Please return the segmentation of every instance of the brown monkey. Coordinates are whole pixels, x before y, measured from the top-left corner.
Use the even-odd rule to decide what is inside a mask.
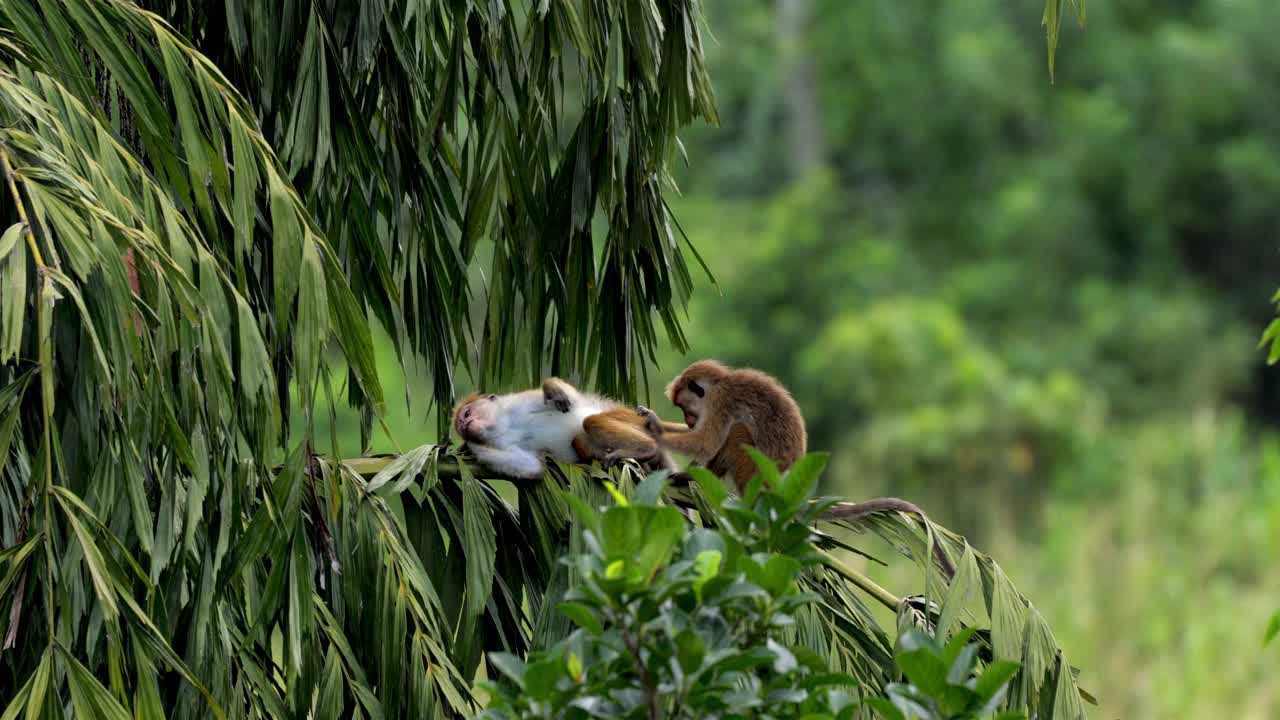
[[[660,447],[687,454],[718,476],[732,476],[740,493],[757,471],[756,463],[743,449],[744,444],[753,446],[784,471],[806,452],[807,436],[803,417],[789,392],[774,378],[758,370],[729,368],[714,360],[702,360],[692,364],[667,386],[666,395],[682,410],[687,427],[661,420],[647,408],[639,408],[639,413],[645,417],[645,427],[657,440]],[[877,498],[857,503],[841,503],[830,508],[819,518],[823,521],[851,520],[874,513],[895,511],[913,514],[924,520],[928,518],[917,505],[897,498]],[[954,567],[940,546],[934,543],[935,559],[950,579],[954,574]]]
[[[545,473],[544,457],[549,455],[564,462],[589,462],[596,459],[610,464],[624,458],[633,458],[650,467],[673,468],[671,461],[644,429],[645,419],[635,411],[606,398],[581,392],[565,381],[553,377],[544,381],[541,389],[500,395],[472,394],[462,400],[453,412],[453,426],[480,463],[489,469],[514,478],[539,478]]]
[[[660,447],[687,455],[719,476],[732,476],[740,492],[756,471],[756,464],[742,447],[749,444],[771,459],[783,471],[806,452],[807,437],[803,416],[791,395],[776,379],[758,370],[729,368],[714,360],[702,360],[692,364],[667,386],[666,395],[682,410],[687,427],[662,421],[648,408],[639,408],[639,413],[645,417],[645,429],[657,440]]]

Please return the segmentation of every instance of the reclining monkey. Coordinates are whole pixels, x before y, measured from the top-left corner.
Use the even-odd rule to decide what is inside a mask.
[[[480,463],[488,469],[513,478],[531,479],[542,477],[545,472],[545,456],[549,455],[565,463],[600,461],[607,464],[631,457],[649,468],[674,469],[674,464],[644,428],[645,419],[634,410],[604,397],[581,392],[563,380],[553,377],[545,380],[540,389],[507,394],[473,394],[463,399],[453,413],[453,426]]]

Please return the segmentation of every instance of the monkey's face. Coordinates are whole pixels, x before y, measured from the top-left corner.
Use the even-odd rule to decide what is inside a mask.
[[[707,391],[715,384],[716,379],[703,376],[687,375],[680,378],[671,389],[671,398],[673,403],[682,410],[686,424],[690,427],[694,427],[702,414]]]
[[[474,395],[459,406],[454,414],[454,427],[464,441],[484,444],[496,434],[501,414],[496,395],[491,394],[486,396]]]

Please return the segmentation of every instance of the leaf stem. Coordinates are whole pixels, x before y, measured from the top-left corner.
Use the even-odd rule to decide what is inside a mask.
[[[887,608],[896,612],[900,604],[901,600],[866,576],[841,561],[828,551],[819,549],[829,566],[852,583],[873,597]]]
[[[41,252],[35,240],[31,223],[14,178],[15,173],[4,141],[0,141],[0,159],[9,190],[15,202],[19,217],[23,225],[23,231],[25,235],[35,263],[42,272],[42,277],[46,266]]]
[[[49,281],[46,265],[35,238],[28,214],[15,180],[15,175],[6,144],[0,140],[0,165],[3,169],[7,185],[15,203],[33,259],[39,271],[40,287],[36,305],[36,316],[38,351],[40,363],[44,451],[45,449],[43,509],[45,539],[44,546],[46,562],[45,585],[46,600],[45,604],[48,629],[48,640],[52,645],[56,636],[53,577],[57,567],[52,549],[53,527],[50,495],[53,483],[52,411],[51,340],[48,336],[45,314],[44,292]]]

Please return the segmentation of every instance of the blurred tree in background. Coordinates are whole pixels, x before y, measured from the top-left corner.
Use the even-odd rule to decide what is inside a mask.
[[[678,217],[716,273],[720,293],[696,293],[686,327],[692,350],[660,359],[667,376],[702,355],[764,368],[791,385],[810,424],[812,447],[834,453],[826,490],[856,498],[892,492],[912,499],[1010,564],[1086,671],[1081,682],[1097,692],[1103,717],[1273,717],[1280,703],[1271,683],[1275,659],[1257,650],[1280,576],[1271,558],[1280,538],[1280,450],[1273,427],[1280,408],[1277,377],[1255,348],[1280,271],[1275,229],[1280,226],[1280,126],[1272,111],[1280,91],[1280,47],[1271,36],[1280,8],[1262,0],[1090,3],[1088,33],[1074,33],[1049,83],[1035,6],[986,0],[961,3],[809,1],[804,29],[787,31],[785,2],[709,0],[708,13],[717,42],[707,45],[723,125],[689,132]],[[798,125],[820,131],[821,163],[801,172],[789,137]],[[813,74],[809,97],[793,88],[797,66]]]

